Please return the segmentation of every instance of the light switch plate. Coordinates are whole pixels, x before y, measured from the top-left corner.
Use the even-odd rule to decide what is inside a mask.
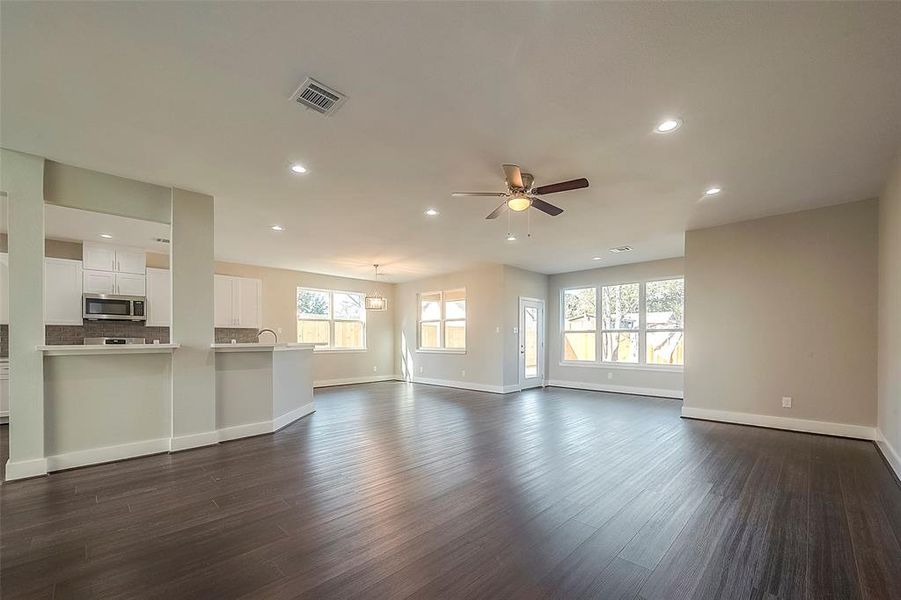
[[[791,408],[792,406],[792,398],[790,397],[786,396],[782,397],[782,407],[785,408]]]

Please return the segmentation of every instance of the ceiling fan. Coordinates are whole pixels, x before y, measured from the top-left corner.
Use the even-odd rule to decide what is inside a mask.
[[[521,172],[520,167],[513,164],[503,164],[507,188],[507,192],[452,192],[453,197],[471,196],[504,197],[504,201],[485,218],[494,220],[502,213],[505,208],[515,212],[520,212],[532,207],[552,216],[556,216],[562,213],[562,209],[539,198],[537,196],[584,188],[589,186],[589,182],[586,178],[582,178],[536,187],[534,187],[534,178],[532,174]]]

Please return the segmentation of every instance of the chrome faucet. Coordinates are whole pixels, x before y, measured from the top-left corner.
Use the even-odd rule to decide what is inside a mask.
[[[260,337],[263,333],[267,332],[271,333],[274,336],[276,345],[278,342],[278,337],[275,331],[271,330],[273,329],[263,328],[265,329],[260,329],[257,333],[258,344],[259,342]]]

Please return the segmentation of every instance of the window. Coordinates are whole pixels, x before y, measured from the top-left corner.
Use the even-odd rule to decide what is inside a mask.
[[[366,322],[366,313],[364,307],[364,294],[350,292],[297,288],[297,342],[317,344],[317,349],[352,350],[364,350],[366,346],[365,326]]]
[[[671,279],[669,280],[646,282],[646,363],[653,364],[683,365],[684,358],[684,279]]]
[[[597,329],[596,314],[596,288],[581,288],[579,289],[565,290],[563,295],[564,313],[563,334],[564,360],[573,361],[596,361],[596,333]]]
[[[418,322],[420,350],[450,351],[464,351],[466,347],[466,296],[465,289],[424,293],[419,295],[419,318]]]
[[[684,362],[684,279],[672,279],[562,290],[562,331],[563,361],[600,364],[607,363],[681,366]],[[595,321],[598,301],[600,304],[600,326]]]
[[[602,344],[601,359],[605,362],[637,363],[639,356],[639,340],[640,318],[639,299],[640,287],[639,283],[601,287],[602,305]]]

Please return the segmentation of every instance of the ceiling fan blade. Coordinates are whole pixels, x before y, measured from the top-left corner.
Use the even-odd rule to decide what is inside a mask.
[[[506,207],[506,201],[500,205],[491,213],[485,218],[489,220],[497,218],[503,211]]]
[[[552,216],[556,216],[562,213],[563,209],[542,200],[540,198],[532,197],[531,200],[531,206],[547,214]]]
[[[589,181],[585,178],[578,179],[541,186],[532,191],[536,194],[543,195],[572,190],[584,188],[589,186]]]
[[[451,195],[454,197],[479,196],[499,197],[506,196],[506,193],[502,192],[453,192]]]
[[[519,166],[511,164],[504,164],[503,167],[507,184],[512,188],[524,188],[521,171]]]

